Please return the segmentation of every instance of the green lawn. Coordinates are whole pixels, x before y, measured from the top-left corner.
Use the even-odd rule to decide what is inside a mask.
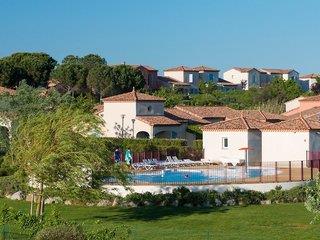
[[[60,210],[63,217],[83,223],[86,228],[95,228],[98,220],[106,224],[125,224],[130,226],[133,230],[133,235],[132,239],[149,239],[153,240],[162,239],[182,239],[186,240],[193,239],[246,239],[244,240],[274,239],[303,240],[320,239],[319,225],[310,225],[309,223],[312,217],[305,209],[303,204],[281,204],[277,205],[269,205],[238,207],[228,207],[216,210],[212,209],[179,208],[157,207],[133,208],[86,207],[57,205]],[[29,204],[25,202],[15,201],[0,199],[0,205],[6,203],[10,206],[27,211]],[[50,205],[47,210],[52,207]]]

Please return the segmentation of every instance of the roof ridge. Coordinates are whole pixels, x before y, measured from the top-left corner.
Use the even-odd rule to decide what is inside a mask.
[[[202,119],[202,117],[196,114],[185,109],[181,108],[181,106],[176,106],[174,107],[184,112],[193,116],[195,116]],[[187,107],[189,106],[184,106]]]
[[[301,114],[300,119],[306,127],[307,127],[310,131],[311,127],[302,115]]]
[[[259,109],[259,113],[265,118],[266,121],[267,119],[267,117],[266,116],[261,109]]]
[[[243,122],[248,130],[250,129],[250,127],[247,121],[244,116],[241,116],[240,118]]]

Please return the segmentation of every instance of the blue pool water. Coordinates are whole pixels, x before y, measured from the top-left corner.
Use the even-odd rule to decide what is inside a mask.
[[[233,168],[203,169],[170,169],[154,171],[149,171],[136,173],[132,175],[132,179],[134,182],[149,183],[172,183],[170,184],[179,183],[205,183],[225,181],[225,180],[230,181],[237,179],[246,178],[253,178],[258,177],[262,174],[263,175],[274,175],[274,169],[267,168],[269,169],[250,168],[246,171],[244,167],[237,167]]]

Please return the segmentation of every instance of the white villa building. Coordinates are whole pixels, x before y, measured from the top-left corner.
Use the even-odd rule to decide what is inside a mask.
[[[307,160],[307,152],[320,152],[320,122],[312,117],[306,118],[300,117],[271,125],[265,126],[261,128],[262,136],[262,162],[289,161],[296,161],[296,163],[301,164],[298,161],[306,160]]]
[[[240,85],[245,91],[252,87],[261,87],[271,82],[275,78],[282,78],[286,80],[292,79],[299,82],[299,74],[296,70],[292,69],[279,69],[261,68],[239,67],[235,67],[223,73],[223,78],[228,81]]]
[[[300,77],[300,79],[303,83],[303,86],[305,86],[304,90],[311,90],[313,85],[317,82],[316,78],[320,78],[320,74],[314,73],[306,75]]]
[[[199,81],[202,80],[206,82],[212,82],[217,83],[219,80],[219,71],[218,69],[210,68],[205,66],[201,66],[192,68],[184,66],[181,66],[177,67],[171,68],[164,70],[164,77],[167,77],[176,80],[176,81],[181,83],[188,84],[191,86],[191,92],[193,92],[197,91]]]
[[[120,137],[143,138],[151,138],[155,137],[164,138],[183,138],[182,134],[185,132],[182,126],[179,122],[164,116],[164,99],[154,96],[134,91],[110,97],[104,98],[103,109],[103,117],[105,124],[105,137]]]
[[[262,82],[262,76],[261,71],[255,68],[249,68],[235,67],[223,73],[223,78],[228,81],[232,83],[237,84],[242,87],[242,89],[248,90],[249,88],[254,87],[260,87]]]
[[[261,133],[259,128],[268,124],[268,123],[245,117],[237,118],[217,123],[206,125],[202,128],[203,132],[203,137],[204,159],[220,162],[236,164],[247,160],[249,165],[258,165],[261,161]]]

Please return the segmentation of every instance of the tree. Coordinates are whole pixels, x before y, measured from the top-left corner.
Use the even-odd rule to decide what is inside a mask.
[[[16,53],[6,57],[0,59],[0,85],[7,87],[14,87],[18,86],[20,82],[24,79],[26,80],[28,84],[35,87],[40,86],[46,86],[50,76],[51,72],[55,67],[57,62],[52,57],[45,53]]]
[[[88,75],[87,78],[87,84],[89,88],[90,88],[94,95],[97,95],[99,98],[111,95],[113,94],[113,89],[114,89],[112,77],[112,68],[106,65],[97,65],[90,70]]]
[[[38,202],[37,215],[42,215],[44,204],[44,197],[52,194],[67,197],[78,197],[85,196],[96,189],[98,191],[103,178],[101,177],[115,176],[124,179],[119,168],[111,163],[111,155],[102,142],[96,135],[100,130],[101,122],[96,116],[81,109],[76,109],[61,107],[49,113],[40,113],[28,116],[20,120],[18,126],[12,136],[12,140],[9,152],[5,157],[5,160],[14,166],[18,167],[20,171],[24,173],[28,180],[37,191],[40,197]]]
[[[55,91],[51,91],[47,92],[42,88],[34,88],[26,84],[26,82],[21,82],[14,95],[4,94],[0,94],[0,119],[2,120],[2,124],[8,127],[15,126],[20,119],[28,116],[40,113],[48,113],[54,111],[61,106],[73,106],[78,105],[82,102],[83,107],[87,110],[92,109],[93,103],[82,99],[74,99],[71,95],[67,94],[62,95]]]
[[[112,68],[113,92],[113,94],[118,94],[130,91],[132,91],[133,87],[137,89],[141,89],[145,86],[145,81],[142,74],[139,70],[127,65],[118,65],[113,67]]]
[[[200,82],[199,80],[198,86],[200,95],[201,94],[210,94],[217,90],[218,88],[216,84],[212,82],[206,82],[202,80]]]

